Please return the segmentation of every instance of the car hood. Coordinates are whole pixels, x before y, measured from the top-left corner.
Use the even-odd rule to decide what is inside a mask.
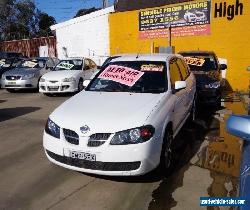
[[[40,71],[42,69],[40,68],[33,68],[35,69],[27,68],[16,68],[11,70],[10,70],[4,73],[5,76],[20,75],[26,75],[36,73]]]
[[[80,134],[80,127],[87,125],[90,129],[90,132],[85,135],[88,136],[94,133],[111,133],[141,126],[145,124],[147,118],[160,101],[164,94],[148,94],[132,93],[110,92],[96,92],[84,91],[70,99],[57,108],[51,115],[50,118],[58,125],[63,128],[71,129]]]
[[[61,80],[65,78],[76,77],[82,72],[79,70],[62,70],[60,71],[53,71],[49,72],[44,75],[43,76],[42,78],[46,80]]]

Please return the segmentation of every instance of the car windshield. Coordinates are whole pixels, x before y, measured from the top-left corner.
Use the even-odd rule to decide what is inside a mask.
[[[74,59],[70,60],[62,60],[58,63],[54,69],[54,71],[67,70],[82,70],[83,68],[83,60],[79,59]]]
[[[27,59],[29,60],[24,60],[18,65],[16,66],[19,68],[33,69],[34,68],[44,68],[46,63],[46,60],[36,59]]]
[[[118,62],[111,62],[104,66],[103,66],[101,70],[91,82],[89,86],[86,91],[114,92],[125,92],[148,93],[161,93],[167,91],[166,63],[159,61],[120,61]]]
[[[205,53],[204,54],[200,53],[181,53],[185,60],[189,66],[191,71],[206,71],[217,70],[218,68],[215,56],[213,54],[209,54]]]

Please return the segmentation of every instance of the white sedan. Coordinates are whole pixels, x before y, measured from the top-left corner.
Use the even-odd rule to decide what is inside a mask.
[[[175,137],[190,114],[194,118],[196,85],[195,78],[186,64],[182,56],[173,54],[153,54],[149,55],[126,55],[114,58],[104,65],[101,70],[90,83],[85,90],[70,99],[57,108],[49,117],[44,131],[43,144],[47,158],[52,162],[60,166],[73,170],[96,174],[116,176],[124,176],[141,175],[150,172],[158,166],[165,171],[170,167],[172,154],[171,150]]]
[[[65,60],[61,60],[54,69],[50,72],[42,76],[39,83],[39,92],[46,94],[58,93],[75,92],[79,92],[84,89],[83,84],[84,80],[89,79],[90,79],[92,75],[97,73],[98,69],[96,63],[90,59],[86,58],[70,58]]]

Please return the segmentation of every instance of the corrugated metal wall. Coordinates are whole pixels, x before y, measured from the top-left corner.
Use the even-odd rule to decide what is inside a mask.
[[[52,36],[50,37],[44,37],[29,39],[17,40],[9,41],[5,41],[1,43],[1,50],[11,52],[19,52],[23,54],[24,56],[33,57],[38,57],[39,55],[39,47],[42,46],[48,46],[48,55],[51,57],[55,57],[57,56],[56,47],[56,38]]]

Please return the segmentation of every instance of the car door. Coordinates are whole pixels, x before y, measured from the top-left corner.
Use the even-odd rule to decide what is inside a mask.
[[[169,72],[171,85],[173,97],[175,98],[173,116],[174,114],[173,124],[174,132],[179,127],[185,116],[186,109],[184,105],[186,102],[186,89],[183,89],[176,92],[174,90],[176,80],[177,81],[182,81],[183,79],[179,68],[177,64],[177,58],[172,58],[169,62]]]
[[[195,92],[195,83],[194,81],[195,79],[192,74],[190,74],[188,67],[185,63],[181,58],[177,58],[177,60],[176,61],[180,71],[183,80],[186,81],[187,86],[185,90],[185,101],[184,105],[185,111],[185,116],[189,112],[192,106],[193,102],[193,100]]]

